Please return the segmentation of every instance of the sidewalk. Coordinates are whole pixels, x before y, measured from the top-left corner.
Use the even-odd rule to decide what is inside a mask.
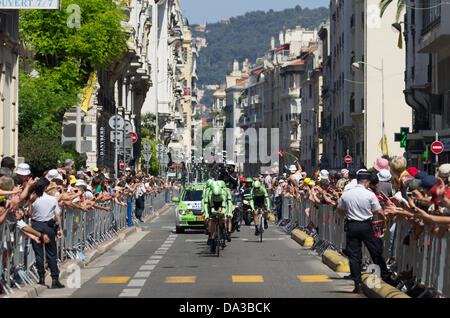
[[[60,280],[67,279],[77,266],[82,269],[83,269],[101,256],[114,248],[120,243],[132,241],[132,245],[127,246],[128,249],[138,242],[141,236],[148,234],[146,233],[141,233],[144,231],[138,226],[133,226],[124,230],[112,239],[102,243],[94,249],[90,250],[85,253],[86,259],[85,261],[77,259],[78,260],[67,260],[59,264],[60,274]],[[5,295],[1,298],[34,298],[40,296],[45,292],[51,289],[45,286],[34,284],[36,285],[23,287],[20,289],[14,289],[13,293],[9,295]],[[165,204],[162,208],[153,214],[143,218],[143,222],[150,222],[173,206],[169,204]],[[46,280],[46,285],[51,287],[51,277],[47,271]],[[58,289],[58,291],[64,291],[68,289],[67,286],[63,289]],[[137,236],[136,240],[132,239]]]

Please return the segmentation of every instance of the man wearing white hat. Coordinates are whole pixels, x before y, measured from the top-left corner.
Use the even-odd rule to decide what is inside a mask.
[[[329,173],[328,171],[324,169],[325,170],[321,170],[319,174],[319,179],[324,180],[329,180]]]
[[[53,169],[49,171],[47,175],[47,178],[50,182],[54,180],[55,179],[61,180],[62,181],[63,179],[59,172],[55,169]]]
[[[20,177],[22,180],[27,181],[25,180],[31,176],[31,172],[30,167],[29,165],[25,163],[20,163],[22,164],[19,164],[17,169],[16,171],[16,175]]]

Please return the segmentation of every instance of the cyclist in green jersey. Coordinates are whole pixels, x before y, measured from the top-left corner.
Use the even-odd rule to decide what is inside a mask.
[[[263,213],[264,221],[264,229],[268,229],[268,223],[267,221],[268,217],[268,213],[270,210],[270,200],[267,191],[260,181],[255,181],[252,188],[251,193],[250,206],[255,213],[254,215],[255,229],[255,234],[256,236],[260,234],[258,227],[258,216],[260,209]]]
[[[229,242],[231,242],[231,232],[232,226],[233,208],[232,195],[231,191],[226,185],[224,181],[220,181],[220,184],[226,196],[227,202],[226,213],[225,211],[226,221],[227,232],[226,234],[228,243]]]
[[[215,233],[216,220],[215,218],[216,214],[220,214],[219,215],[220,226],[224,226],[225,222],[225,214],[227,206],[227,201],[226,196],[218,183],[214,182],[211,187],[209,194],[208,203],[208,212],[207,210],[209,221],[209,231],[211,234],[211,253],[215,253],[215,243],[214,245]]]

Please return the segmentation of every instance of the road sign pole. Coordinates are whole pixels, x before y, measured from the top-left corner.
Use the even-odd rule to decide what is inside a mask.
[[[439,158],[438,160],[439,155],[437,153],[435,156],[435,160],[436,170],[439,166]],[[436,132],[436,142],[440,141],[439,140],[439,136],[437,130]]]
[[[347,156],[349,156],[349,149],[347,149]],[[349,163],[347,163],[347,170],[349,167]]]
[[[114,160],[115,164],[115,184],[117,187],[118,179],[118,147],[117,128],[117,118],[118,120],[117,113],[117,107],[115,107],[115,128],[115,156]]]

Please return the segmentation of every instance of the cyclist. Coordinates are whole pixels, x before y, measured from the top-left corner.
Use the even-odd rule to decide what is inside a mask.
[[[232,219],[233,217],[233,208],[232,195],[231,191],[226,185],[224,181],[220,181],[220,185],[223,190],[227,200],[227,204],[225,213],[226,219],[226,226],[227,230],[226,233],[226,237],[228,242],[231,242]]]
[[[255,234],[256,236],[260,234],[258,227],[258,218],[259,210],[263,210],[264,224],[264,229],[268,229],[268,224],[267,220],[268,216],[268,211],[270,211],[270,200],[267,191],[260,181],[255,181],[251,191],[251,195],[250,206],[255,213],[254,215],[255,229]]]
[[[211,235],[211,253],[214,253],[216,248],[214,240],[216,234],[215,232],[216,220],[215,218],[216,214],[219,214],[220,226],[223,227],[224,225],[224,218],[226,210],[227,205],[227,201],[226,196],[223,192],[221,187],[215,182],[213,182],[210,188],[208,200],[208,207],[206,211],[206,216],[209,220],[209,231]]]
[[[206,217],[208,209],[208,203],[210,192],[210,187],[214,180],[210,179],[206,182],[206,185],[203,191],[202,196],[201,206],[202,210],[202,216],[204,217],[206,230],[205,232],[208,236],[208,240],[207,244],[210,245],[211,243],[211,234],[209,233],[208,218]]]

